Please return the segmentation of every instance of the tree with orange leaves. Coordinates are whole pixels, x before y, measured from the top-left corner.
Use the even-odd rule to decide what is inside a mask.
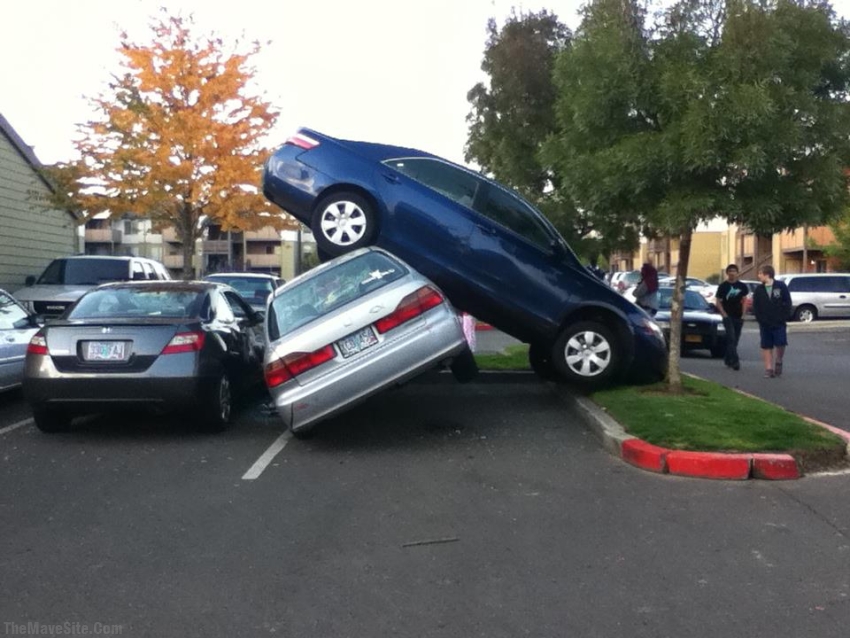
[[[123,74],[115,76],[105,92],[91,101],[99,118],[78,126],[79,138],[74,142],[81,158],[55,167],[51,172],[57,186],[54,204],[80,211],[87,217],[102,211],[151,219],[156,228],[173,226],[183,244],[183,278],[191,277],[195,241],[200,238],[205,223],[221,224],[222,229],[251,230],[266,226],[294,227],[294,220],[282,217],[265,199],[258,188],[263,162],[268,152],[261,143],[277,119],[277,111],[259,97],[250,94],[249,85],[255,73],[248,60],[260,50],[255,41],[246,52],[236,52],[241,43],[234,43],[234,52],[225,52],[225,42],[214,36],[197,39],[192,36],[193,19],[164,14],[152,24],[153,40],[144,45],[131,42],[125,32],[120,35]]]

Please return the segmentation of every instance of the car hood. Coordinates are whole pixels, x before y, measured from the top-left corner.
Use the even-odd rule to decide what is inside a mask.
[[[77,300],[85,293],[95,287],[90,285],[35,285],[20,289],[14,293],[14,297],[20,301],[55,301],[72,302]]]

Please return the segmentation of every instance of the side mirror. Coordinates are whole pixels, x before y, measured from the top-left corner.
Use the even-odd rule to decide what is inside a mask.
[[[265,318],[265,312],[263,311],[255,311],[253,318],[253,322],[256,324],[261,324],[264,322]]]
[[[35,285],[36,281],[36,277],[32,275],[30,275],[25,278],[25,286],[28,287]]]

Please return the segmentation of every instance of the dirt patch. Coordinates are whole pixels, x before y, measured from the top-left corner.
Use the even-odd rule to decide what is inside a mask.
[[[847,455],[847,449],[845,445],[841,445],[834,448],[819,450],[793,450],[788,452],[796,459],[801,470],[804,474],[808,474],[816,472],[850,469],[850,460]]]

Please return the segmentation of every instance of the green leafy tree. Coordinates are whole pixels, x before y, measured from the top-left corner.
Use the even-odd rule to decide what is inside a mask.
[[[821,249],[826,255],[836,261],[838,269],[842,271],[850,271],[850,212],[845,212],[843,216],[831,224],[830,227],[835,237],[835,242],[828,245],[819,246],[815,244],[813,247]]]
[[[543,154],[568,185],[573,202],[599,216],[617,220],[625,214],[635,226],[679,239],[678,281],[672,308],[669,382],[672,390],[681,390],[679,355],[684,279],[687,275],[692,233],[699,223],[719,217],[763,233],[828,222],[846,208],[849,199],[844,169],[850,160],[850,103],[848,99],[848,38],[846,24],[837,20],[828,3],[787,0],[685,0],[659,13],[651,24],[641,4],[632,0],[596,0],[585,7],[583,21],[570,47],[561,53],[556,65],[558,128],[545,145]]]

